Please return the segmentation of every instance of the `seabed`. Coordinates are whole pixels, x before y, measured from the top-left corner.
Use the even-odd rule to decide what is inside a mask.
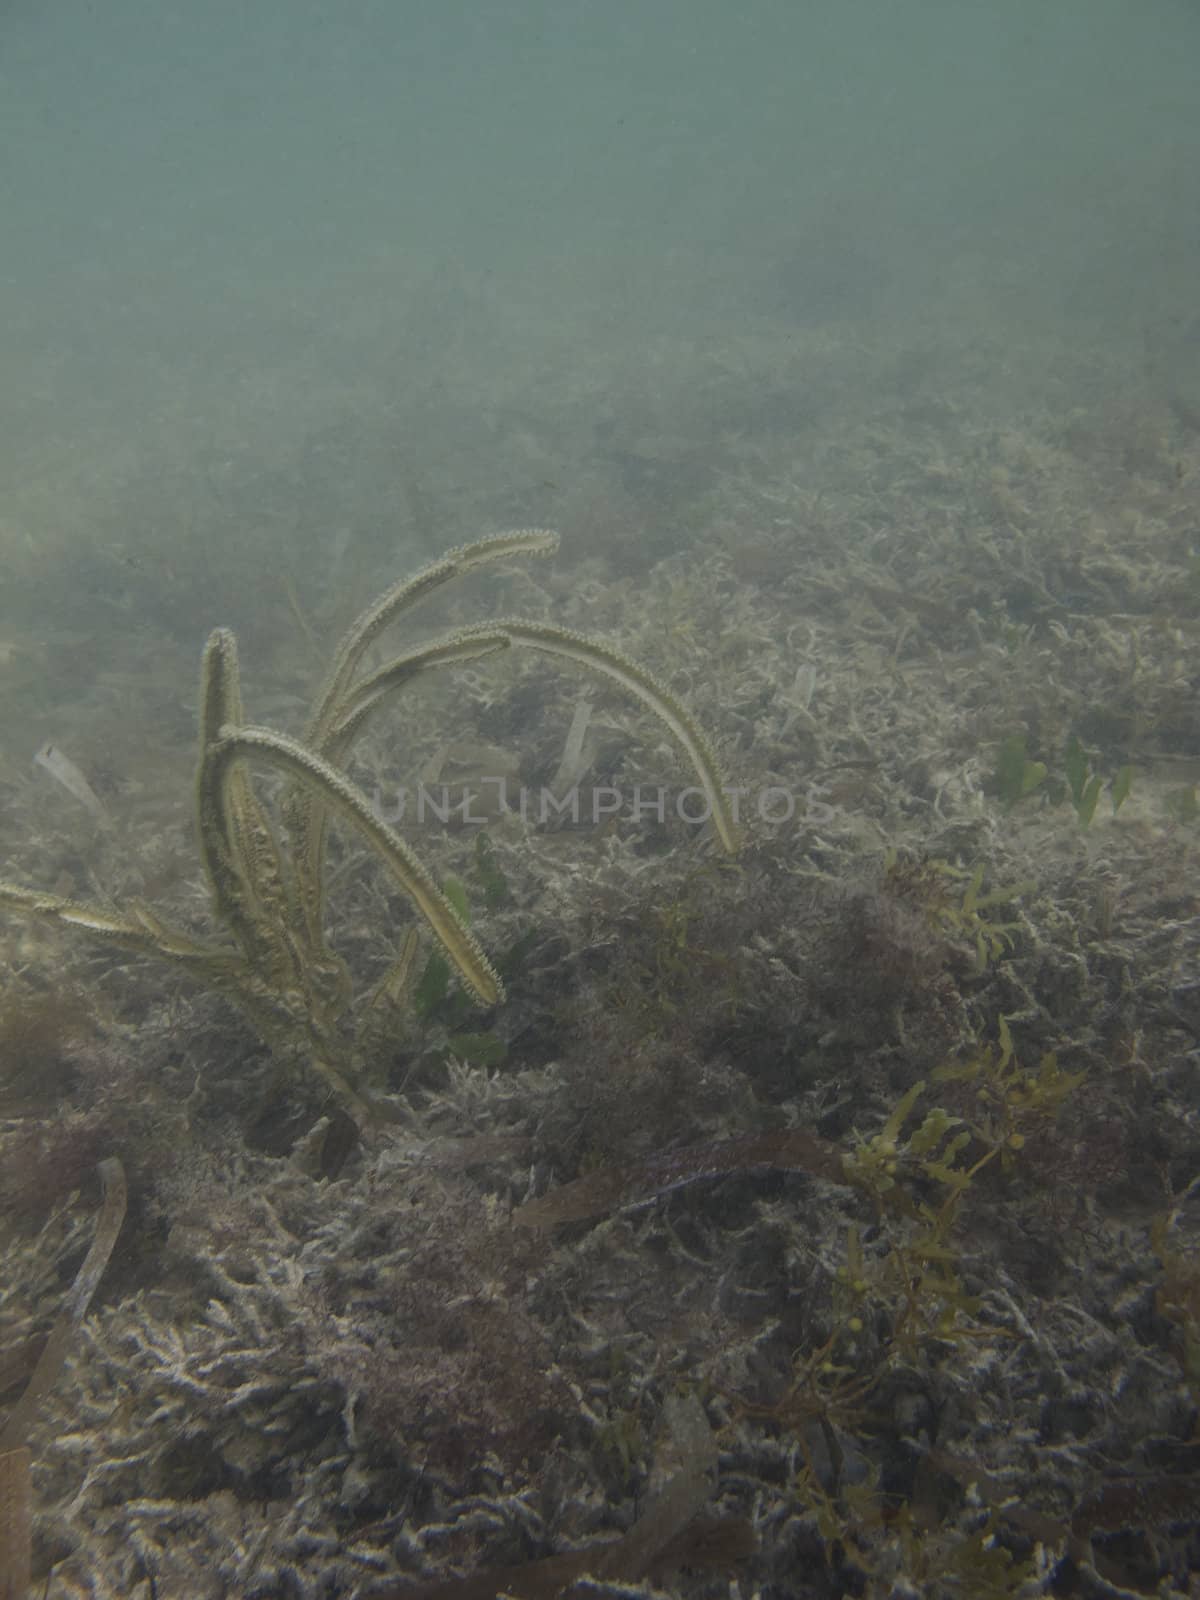
[[[304,441],[257,463],[174,411],[134,459],[97,440],[93,481],[56,483],[52,450],[10,502],[3,531],[15,609],[0,650],[4,878],[118,916],[137,902],[196,940],[218,937],[191,819],[199,645],[211,626],[239,634],[247,720],[297,737],[336,640],[370,595],[457,544],[503,528],[553,523],[564,537],[553,561],[477,572],[405,619],[404,644],[513,614],[590,635],[648,670],[703,731],[741,805],[737,853],[674,806],[697,778],[660,719],[619,687],[514,649],[432,674],[362,732],[343,768],[366,795],[447,785],[484,820],[402,819],[397,826],[504,980],[503,1005],[478,1003],[360,834],[334,824],[327,849],[323,938],[346,966],[352,1083],[315,1069],[293,1034],[264,1040],[225,989],[18,907],[0,921],[0,1376],[15,1407],[94,1239],[103,1161],[122,1163],[129,1203],[111,1258],[29,1423],[34,1593],[133,1600],[605,1594],[810,1597],[1188,1594],[1200,1561],[1200,430],[1184,376],[1116,348],[980,327],[950,310],[906,335],[825,325],[662,343],[649,367],[617,347],[588,375],[538,346],[504,392],[480,388],[398,499],[384,464],[410,413],[347,379],[344,423],[297,422]],[[51,736],[85,772],[105,811],[99,820],[28,759]],[[493,778],[534,795],[578,790],[581,814],[500,811]],[[259,769],[248,806],[286,839],[287,784]],[[637,815],[588,812],[596,796],[660,791]],[[473,414],[492,444],[447,488]],[[164,551],[161,519],[173,496],[194,536]]]

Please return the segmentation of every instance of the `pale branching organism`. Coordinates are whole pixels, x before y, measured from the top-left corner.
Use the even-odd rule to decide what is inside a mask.
[[[362,1107],[354,1042],[343,1025],[351,1003],[350,973],[326,940],[323,887],[326,828],[333,817],[355,829],[416,908],[462,980],[485,1006],[503,999],[501,980],[476,938],[423,863],[345,773],[343,763],[352,742],[376,709],[422,673],[523,645],[580,666],[620,685],[662,721],[695,769],[723,848],[736,850],[736,831],[710,745],[678,700],[643,669],[603,643],[549,624],[512,619],[472,626],[416,646],[364,674],[364,653],[396,619],[441,585],[492,561],[554,552],[558,536],[545,530],[524,530],[484,539],[449,553],[377,598],[346,631],[300,740],[244,721],[234,635],[215,629],[204,650],[195,808],[200,851],[224,941],[204,944],[169,926],[140,901],[113,912],[9,883],[0,883],[0,906],[46,916],[136,953],[157,955],[185,968],[200,981],[234,994],[267,1044],[281,1053],[306,1055],[342,1097]],[[273,767],[287,778],[280,829],[255,793],[247,768],[252,764]],[[364,1012],[396,1001],[412,968],[413,942],[407,939],[396,963],[384,974]]]

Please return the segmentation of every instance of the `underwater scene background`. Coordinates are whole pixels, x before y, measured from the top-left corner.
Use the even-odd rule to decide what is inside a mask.
[[[1185,0],[849,0],[837,6],[705,0],[281,0],[259,5],[11,0],[0,22],[0,1597],[297,1600],[654,1595],[812,1600],[1200,1594],[1200,9]]]

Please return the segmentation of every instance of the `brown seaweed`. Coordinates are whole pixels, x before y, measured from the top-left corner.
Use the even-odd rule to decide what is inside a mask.
[[[516,1208],[512,1219],[522,1226],[541,1229],[563,1223],[590,1219],[618,1209],[643,1206],[676,1189],[715,1178],[766,1170],[799,1170],[834,1183],[848,1184],[841,1154],[835,1145],[796,1129],[745,1135],[653,1156],[643,1161],[593,1172]]]
[[[52,1387],[62,1370],[71,1338],[85,1314],[110,1257],[124,1219],[126,1207],[126,1182],[123,1167],[118,1158],[108,1158],[97,1165],[102,1182],[102,1203],[93,1242],[73,1284],[63,1310],[47,1338],[22,1395],[11,1410],[0,1435],[0,1600],[23,1600],[30,1583],[32,1530],[31,1456],[25,1442],[39,1403]],[[24,1368],[29,1354],[27,1345],[0,1357],[0,1370],[10,1376]]]

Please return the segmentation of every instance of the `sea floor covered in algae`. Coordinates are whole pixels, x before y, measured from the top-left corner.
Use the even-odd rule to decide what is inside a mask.
[[[0,657],[0,825],[6,878],[92,902],[144,900],[189,929],[206,925],[190,812],[198,649],[210,625],[238,631],[250,720],[295,732],[338,632],[373,592],[457,542],[505,526],[556,525],[564,544],[553,564],[503,569],[413,615],[409,633],[512,612],[591,632],[647,666],[688,704],[743,798],[743,848],[729,860],[672,803],[692,780],[656,724],[613,691],[526,660],[481,661],[424,684],[355,748],[348,767],[367,792],[499,774],[534,793],[570,778],[584,814],[399,825],[438,876],[463,884],[474,930],[506,974],[507,1004],[482,1013],[423,964],[405,1017],[375,1037],[362,1069],[380,1117],[342,1106],[301,1062],[275,1060],[225,1000],[64,930],[8,916],[0,927],[0,1374],[16,1400],[93,1237],[102,1159],[124,1163],[130,1207],[106,1275],[32,1427],[35,1592],[139,1600],[412,1595],[951,1596],[1194,1592],[1200,1557],[1200,437],[1183,364],[1052,327],[989,324],[951,293],[928,324],[757,323],[636,340],[600,294],[585,361],[547,305],[498,304],[466,280],[408,319],[384,360],[351,318],[299,357],[261,360],[252,380],[193,375],[166,339],[141,376],[155,415],[137,436],[104,414],[15,442],[0,534],[7,574]],[[354,838],[334,834],[329,935],[364,990],[394,958],[413,916]],[[100,822],[29,759],[49,739],[76,761],[105,807]],[[640,787],[667,804],[591,823],[590,796]],[[458,338],[421,342],[438,315]]]

